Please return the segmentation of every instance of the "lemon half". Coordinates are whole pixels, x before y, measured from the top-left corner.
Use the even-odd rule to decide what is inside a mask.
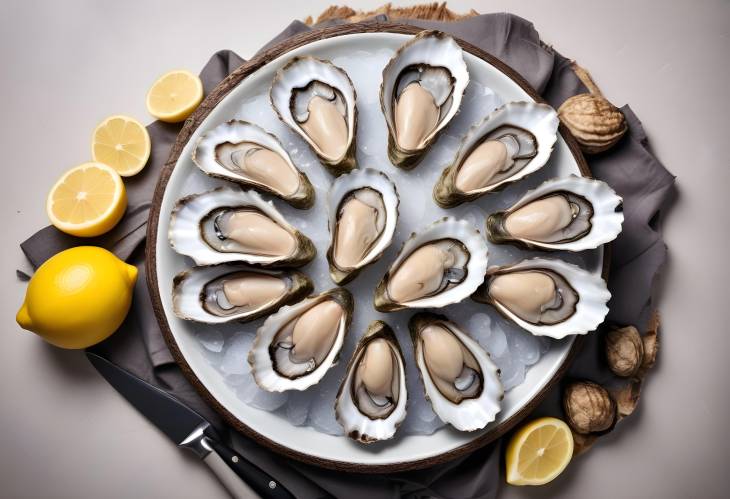
[[[161,121],[174,123],[184,121],[197,107],[203,99],[203,86],[199,77],[186,70],[175,70],[167,73],[160,77],[152,86],[147,95],[146,102],[147,109],[150,114]]]
[[[108,231],[118,223],[125,211],[127,203],[126,189],[120,176],[113,168],[100,163],[90,162],[74,167],[63,175],[52,188],[47,198],[46,210],[51,223],[60,230],[72,235],[82,237],[92,237],[100,235]]]
[[[116,115],[106,119],[97,126],[93,133],[92,140],[92,157],[95,162],[99,162],[112,167],[122,176],[133,176],[142,170],[148,161],[151,150],[151,143],[149,135],[145,127],[138,121],[131,117]]]
[[[512,437],[508,444],[505,458],[506,464],[506,479],[509,484],[516,485],[542,485],[553,480],[566,468],[572,457],[573,451],[573,439],[570,429],[566,423],[559,419],[550,417],[543,417],[529,423],[520,428]]]

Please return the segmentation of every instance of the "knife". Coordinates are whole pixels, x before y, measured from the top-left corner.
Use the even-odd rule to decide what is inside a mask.
[[[235,452],[220,441],[214,429],[206,419],[164,391],[122,369],[100,356],[87,352],[86,354],[91,363],[114,388],[144,416],[177,445],[193,452],[207,464],[233,497],[237,499],[248,499],[260,496],[275,499],[295,499],[294,495],[281,484],[257,466]]]

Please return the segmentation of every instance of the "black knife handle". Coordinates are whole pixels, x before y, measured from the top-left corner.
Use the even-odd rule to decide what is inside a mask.
[[[263,498],[280,499],[296,499],[294,495],[290,492],[278,481],[273,478],[254,464],[236,453],[227,446],[210,437],[206,436],[205,441],[224,461],[228,466],[258,494]]]

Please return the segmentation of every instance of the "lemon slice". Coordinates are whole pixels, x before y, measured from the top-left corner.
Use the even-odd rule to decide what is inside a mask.
[[[526,424],[514,434],[508,444],[506,452],[506,479],[509,484],[516,485],[541,485],[549,482],[556,478],[566,467],[572,458],[573,450],[573,439],[570,429],[566,423],[559,419],[550,417],[543,417]]]
[[[148,161],[151,149],[150,137],[145,127],[138,121],[129,117],[118,115],[109,117],[97,126],[93,133],[92,140],[92,157],[95,162],[99,162],[112,167],[122,176],[132,176],[142,170]]]
[[[161,121],[175,123],[185,120],[199,105],[203,97],[203,88],[201,80],[195,75],[185,70],[175,70],[167,73],[160,77],[153,85],[147,94],[146,105],[148,112],[153,116]]]
[[[126,191],[121,177],[112,167],[96,162],[80,164],[67,172],[55,183],[47,198],[46,210],[52,224],[63,232],[80,237],[91,237],[100,235],[108,231],[117,224],[123,215],[127,204]]]

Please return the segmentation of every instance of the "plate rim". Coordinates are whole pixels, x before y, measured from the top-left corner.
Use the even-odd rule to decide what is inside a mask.
[[[247,77],[265,65],[288,52],[313,42],[350,34],[387,33],[414,35],[425,30],[419,27],[400,23],[366,21],[313,30],[290,37],[259,53],[233,71],[214,88],[185,122],[178,134],[155,187],[148,222],[145,255],[146,282],[151,299],[153,311],[165,341],[174,359],[187,379],[207,404],[214,408],[227,424],[231,425],[235,430],[278,453],[299,461],[334,470],[363,473],[388,473],[420,469],[450,461],[487,445],[502,436],[533,411],[565,374],[581,348],[586,335],[576,336],[570,349],[563,362],[553,376],[531,400],[507,419],[488,432],[452,450],[427,458],[383,464],[353,463],[322,458],[294,450],[265,437],[236,417],[214,397],[197,376],[179,349],[166,317],[160,296],[157,275],[156,245],[162,201],[167,185],[184,147],[209,113],[239,84]],[[512,80],[537,102],[547,103],[518,72],[489,53],[457,37],[451,36],[466,51],[492,65]],[[584,177],[592,178],[592,174],[576,140],[565,126],[560,122],[559,130]],[[610,244],[605,244],[603,253],[602,276],[607,279],[610,257]]]

